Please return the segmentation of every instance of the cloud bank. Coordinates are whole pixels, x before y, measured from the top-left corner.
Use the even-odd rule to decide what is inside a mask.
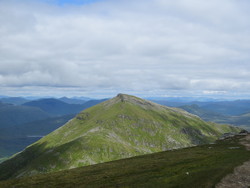
[[[60,5],[46,1],[38,0],[34,1],[0,0],[0,86],[1,94],[10,94],[17,93],[22,94],[35,93],[63,95],[104,93],[129,92],[160,94],[172,91],[187,92],[205,91],[202,93],[231,92],[247,93],[250,89],[250,31],[249,12],[250,2],[246,0],[199,0],[180,0],[176,1],[166,0],[104,0],[81,5],[71,4]]]

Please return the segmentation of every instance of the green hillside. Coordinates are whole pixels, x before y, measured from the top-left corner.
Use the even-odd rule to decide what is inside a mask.
[[[216,144],[205,145],[182,149],[172,151],[168,151],[151,154],[95,165],[57,172],[18,179],[13,179],[6,181],[0,182],[0,188],[7,188],[11,187],[20,188],[45,188],[61,188],[82,187],[86,188],[113,187],[150,187],[154,188],[158,187],[177,188],[212,188],[217,183],[226,175],[231,172],[237,166],[250,159],[250,151],[247,151],[244,146],[240,145],[238,142],[244,138],[241,135],[236,137],[217,142]]]
[[[56,130],[32,145],[22,152],[14,156],[0,165],[0,179],[5,179],[42,173],[46,173],[104,162],[145,154],[178,148],[191,146],[213,142],[225,132],[236,132],[240,130],[229,126],[205,122],[196,116],[190,114],[180,109],[166,107],[132,96],[120,94],[118,96],[81,112],[77,116],[62,127]]]

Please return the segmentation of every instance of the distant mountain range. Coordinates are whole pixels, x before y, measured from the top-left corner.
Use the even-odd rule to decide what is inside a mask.
[[[29,136],[43,136],[51,132],[61,126],[72,118],[78,113],[83,110],[107,100],[108,99],[94,100],[85,97],[79,98],[69,98],[65,97],[57,99],[53,98],[47,99],[40,99],[32,100],[32,98],[12,97],[5,97],[0,97],[0,162],[2,157],[7,157],[22,150],[30,144],[38,140],[41,137],[26,137]],[[209,99],[201,101],[192,101],[193,98],[183,98],[179,99],[175,98],[156,98],[162,101],[157,100],[154,102],[174,107],[179,107],[189,112],[198,116],[204,120],[219,123],[236,125],[246,129],[250,130],[250,100],[224,101],[217,101]]]
[[[45,119],[50,117],[50,114],[46,112],[39,108],[30,106],[19,106],[15,105],[7,104],[0,103],[0,128],[3,127],[7,127],[15,125],[15,126],[34,121]]]
[[[203,120],[217,123],[228,124],[239,126],[245,129],[250,130],[250,100],[246,100],[226,101],[208,101],[204,102],[198,101],[190,101],[192,102],[186,101],[168,101],[160,100],[162,101],[155,100],[154,102],[164,105],[181,108],[185,110],[202,118]]]
[[[197,105],[203,109],[206,110],[224,115],[232,116],[235,115],[241,115],[246,113],[250,113],[250,100],[246,100],[226,101],[208,101],[204,102],[200,101],[182,101],[156,100],[152,100],[155,102],[159,104],[160,104],[173,107],[178,107],[183,106],[196,104]]]
[[[237,100],[235,101],[228,101],[212,102],[205,104],[207,103],[201,104],[203,103],[198,104],[203,108],[207,110],[209,110],[222,114],[231,116],[240,115],[247,113],[250,113],[250,100]]]
[[[74,117],[74,115],[64,115],[66,116],[54,117],[43,120],[34,121],[20,125],[16,126],[12,126],[4,127],[0,128],[0,158],[4,158],[14,154],[22,150],[29,145],[40,139],[44,136],[48,134],[61,126]]]
[[[205,106],[205,108],[194,104],[195,105],[190,105],[182,106],[178,107],[181,108],[185,110],[190,113],[194,114],[202,118],[203,120],[208,121],[214,122],[222,124],[229,124],[239,126],[245,129],[250,130],[250,113],[246,113],[246,114],[230,116],[230,115],[221,114],[217,112],[209,110],[207,110]]]
[[[4,98],[0,98],[0,102],[5,103],[7,103],[16,105],[20,105],[24,103],[31,101],[30,100],[20,97],[6,97]]]
[[[90,99],[86,100],[78,99],[63,97],[58,99],[61,101],[69,104],[83,104],[87,101],[92,100]]]
[[[29,106],[39,108],[43,110],[45,112],[54,116],[57,116],[71,114],[75,114],[79,112],[84,109],[84,106],[79,104],[69,104],[61,101],[61,100],[51,98],[49,99],[42,99],[25,103],[24,102],[23,106]]]
[[[31,101],[22,105],[18,105],[2,103],[0,101],[0,160],[22,150],[26,147],[39,139],[43,136],[49,133],[63,125],[81,111],[105,100],[92,100],[88,101],[83,104],[69,104],[61,101],[57,99],[39,99],[41,100]]]
[[[120,94],[115,97],[85,110],[80,113],[74,118],[64,125],[41,139],[10,159],[0,164],[0,179],[7,179],[13,177],[17,177],[64,170],[92,164],[115,160],[123,158],[178,148],[204,144],[213,142],[226,132],[238,132],[240,129],[226,125],[220,125],[203,121],[198,117],[180,109],[167,107],[129,95]]]
[[[28,97],[9,97],[3,96],[5,97],[0,97],[0,102],[5,103],[17,105],[21,105],[28,102],[36,100],[47,99],[49,98]],[[86,102],[86,101],[95,100],[87,97],[76,97],[70,98],[66,97],[62,97],[57,99],[59,100],[66,103],[71,104],[82,104]]]

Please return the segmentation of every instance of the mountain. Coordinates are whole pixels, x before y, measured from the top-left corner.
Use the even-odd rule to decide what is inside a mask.
[[[66,116],[54,117],[43,120],[35,121],[16,126],[11,126],[0,128],[0,158],[9,157],[9,156],[21,151],[26,147],[31,144],[38,140],[42,137],[48,134],[61,126],[74,117],[73,115],[64,115]]]
[[[225,101],[212,101],[214,100],[208,101],[198,101],[178,100],[157,100],[153,99],[152,101],[157,103],[163,105],[174,107],[178,107],[185,106],[194,105],[194,104],[199,106],[200,107],[204,110],[205,110],[223,115],[228,116],[235,116],[243,114],[250,113],[250,100],[245,100]]]
[[[250,113],[245,113],[247,114],[243,114],[238,116],[233,116],[229,119],[230,120],[226,122],[229,122],[231,124],[240,126],[245,128],[246,129],[250,130]]]
[[[45,119],[50,117],[51,116],[47,113],[38,108],[29,106],[19,106],[8,104],[2,104],[0,102],[0,128],[4,127],[15,126],[30,122],[34,121],[39,120]]]
[[[21,97],[7,97],[5,98],[1,98],[0,101],[4,103],[7,103],[16,105],[20,105],[29,101],[29,100],[26,99]]]
[[[193,146],[199,144],[204,144],[213,142],[226,132],[238,132],[239,129],[230,126],[204,122],[198,117],[180,109],[167,107],[129,95],[120,94],[113,98],[83,111],[70,121],[63,126],[28,147],[22,152],[14,156],[0,165],[0,179],[7,179],[13,177],[17,177],[58,171],[68,169],[125,158],[150,153],[184,147]]]
[[[5,106],[9,106],[11,104],[7,104],[0,101],[0,108]]]
[[[71,119],[79,112],[84,109],[94,105],[103,101],[104,100],[92,100],[85,104],[79,105],[75,105],[67,104],[57,100],[51,99],[46,100],[41,100],[29,103],[21,106],[2,103],[0,101],[0,161],[2,161],[2,158],[6,158],[15,153],[22,151],[26,147],[39,139],[43,136],[48,134],[61,126]]]
[[[93,99],[88,97],[84,97],[80,96],[82,97],[73,97],[70,99],[76,99],[86,101],[93,100]]]
[[[75,114],[78,113],[84,109],[84,107],[83,105],[75,104],[68,104],[57,99],[50,98],[48,99],[42,99],[34,101],[28,102],[29,103],[24,103],[23,106],[30,106],[39,108],[48,113],[55,116],[71,114]]]
[[[206,121],[210,121],[218,123],[225,123],[225,121],[230,117],[225,115],[224,115],[208,110],[204,109],[196,104],[192,104],[194,105],[187,105],[178,107],[190,113],[194,114],[198,116],[204,120]]]
[[[109,99],[100,99],[98,100],[90,100],[84,103],[83,105],[84,109],[86,109],[93,106],[105,101]]]
[[[77,99],[71,98],[63,97],[58,99],[61,101],[69,104],[82,104],[86,102],[86,100]]]
[[[238,100],[234,101],[228,101],[212,102],[201,104],[199,105],[204,109],[209,110],[225,115],[233,116],[236,115],[240,115],[246,113],[250,113],[250,100]]]
[[[188,112],[196,115],[203,119],[203,120],[218,123],[225,124],[229,124],[237,126],[239,126],[245,129],[250,130],[250,113],[239,115],[237,116],[223,115],[213,111],[207,110],[195,104],[191,105],[181,106],[180,107]]]
[[[71,115],[66,115],[57,117],[53,117],[43,120],[36,121],[24,124],[18,127],[18,130],[19,134],[20,134],[31,137],[32,136],[40,135],[44,136],[55,130],[66,123],[71,119],[74,118],[75,115],[69,114]]]
[[[48,99],[40,99],[35,101],[27,102],[29,103],[24,103],[23,106],[30,106],[39,108],[48,113],[54,116],[57,116],[71,114],[76,114],[85,109],[91,107],[104,101],[108,99],[92,100],[88,101],[82,104],[70,104],[57,99],[51,98]]]
[[[245,137],[239,136],[218,141],[215,144],[199,146],[176,150],[171,151],[167,151],[150,154],[104,163],[62,171],[54,173],[45,174],[15,179],[11,179],[6,181],[0,181],[0,188],[21,187],[29,188],[38,187],[54,188],[69,187],[84,187],[88,188],[111,187],[147,187],[188,188],[210,188],[215,186],[223,177],[232,172],[235,167],[241,165],[250,158],[250,151],[247,151],[245,147],[238,143]],[[236,183],[242,183],[240,177]],[[237,174],[242,175],[238,168]],[[246,174],[248,170],[244,169],[244,173]],[[240,187],[231,185],[230,187]],[[247,143],[249,144],[249,139]]]

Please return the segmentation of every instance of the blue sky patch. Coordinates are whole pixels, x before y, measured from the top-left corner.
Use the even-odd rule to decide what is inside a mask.
[[[46,0],[46,2],[56,4],[61,6],[66,5],[81,5],[94,3],[102,0],[51,0],[53,1],[49,0]]]

